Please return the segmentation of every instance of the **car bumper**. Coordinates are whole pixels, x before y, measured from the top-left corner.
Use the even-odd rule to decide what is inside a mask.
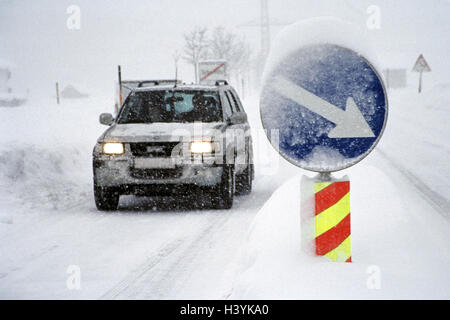
[[[104,158],[94,158],[93,164],[94,170],[94,181],[97,186],[113,187],[143,185],[185,185],[208,186],[213,186],[220,182],[222,174],[222,166],[204,163],[176,165],[172,168],[135,168],[133,160],[102,157]]]

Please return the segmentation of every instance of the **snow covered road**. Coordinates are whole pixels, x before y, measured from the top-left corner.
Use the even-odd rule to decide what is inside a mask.
[[[241,244],[245,241],[249,223],[277,186],[263,178],[258,180],[251,196],[238,197],[232,210],[200,210],[188,200],[183,203],[178,199],[166,199],[158,201],[144,198],[124,197],[117,213],[100,213],[96,209],[88,189],[77,207],[41,212],[25,212],[8,223],[1,223],[1,245],[0,298],[84,298],[94,299],[135,298],[225,298],[230,292]],[[66,271],[72,265],[79,266],[81,271],[81,290],[68,290],[66,284],[69,275]]]
[[[248,225],[271,192],[256,185],[255,191],[250,197],[237,199],[236,205],[231,211],[191,210],[189,204],[180,205],[176,200],[169,201],[161,208],[155,208],[152,201],[126,199],[119,212],[114,214],[105,214],[97,212],[91,199],[83,206],[57,213],[43,213],[27,221],[2,226],[2,264],[0,290],[2,298],[186,298],[196,296],[224,298],[231,282],[233,263],[239,252],[239,245],[245,238]],[[81,266],[82,290],[69,291],[66,286],[67,268],[71,265]],[[138,202],[140,209],[133,209]],[[169,210],[171,205],[179,208]]]

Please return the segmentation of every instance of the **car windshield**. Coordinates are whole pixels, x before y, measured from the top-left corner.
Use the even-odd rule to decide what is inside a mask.
[[[205,122],[221,121],[221,109],[217,93],[216,91],[194,90],[151,90],[153,91],[137,92],[131,93],[125,102],[118,118],[118,123],[122,124],[131,123],[177,122],[192,122],[196,121]]]

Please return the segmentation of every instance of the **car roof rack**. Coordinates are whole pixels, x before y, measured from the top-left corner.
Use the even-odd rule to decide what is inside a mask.
[[[218,86],[224,85],[228,85],[228,82],[225,80],[216,80],[215,85]]]
[[[140,88],[149,86],[168,85],[172,84],[174,85],[178,84],[182,84],[182,82],[181,80],[169,79],[161,79],[159,80],[146,80],[138,81],[138,83],[137,87]]]

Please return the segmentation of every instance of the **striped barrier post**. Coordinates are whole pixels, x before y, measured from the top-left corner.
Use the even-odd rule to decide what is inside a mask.
[[[316,254],[326,257],[333,261],[340,262],[351,262],[351,240],[350,217],[350,181],[337,181],[335,182],[315,182],[315,234]]]

